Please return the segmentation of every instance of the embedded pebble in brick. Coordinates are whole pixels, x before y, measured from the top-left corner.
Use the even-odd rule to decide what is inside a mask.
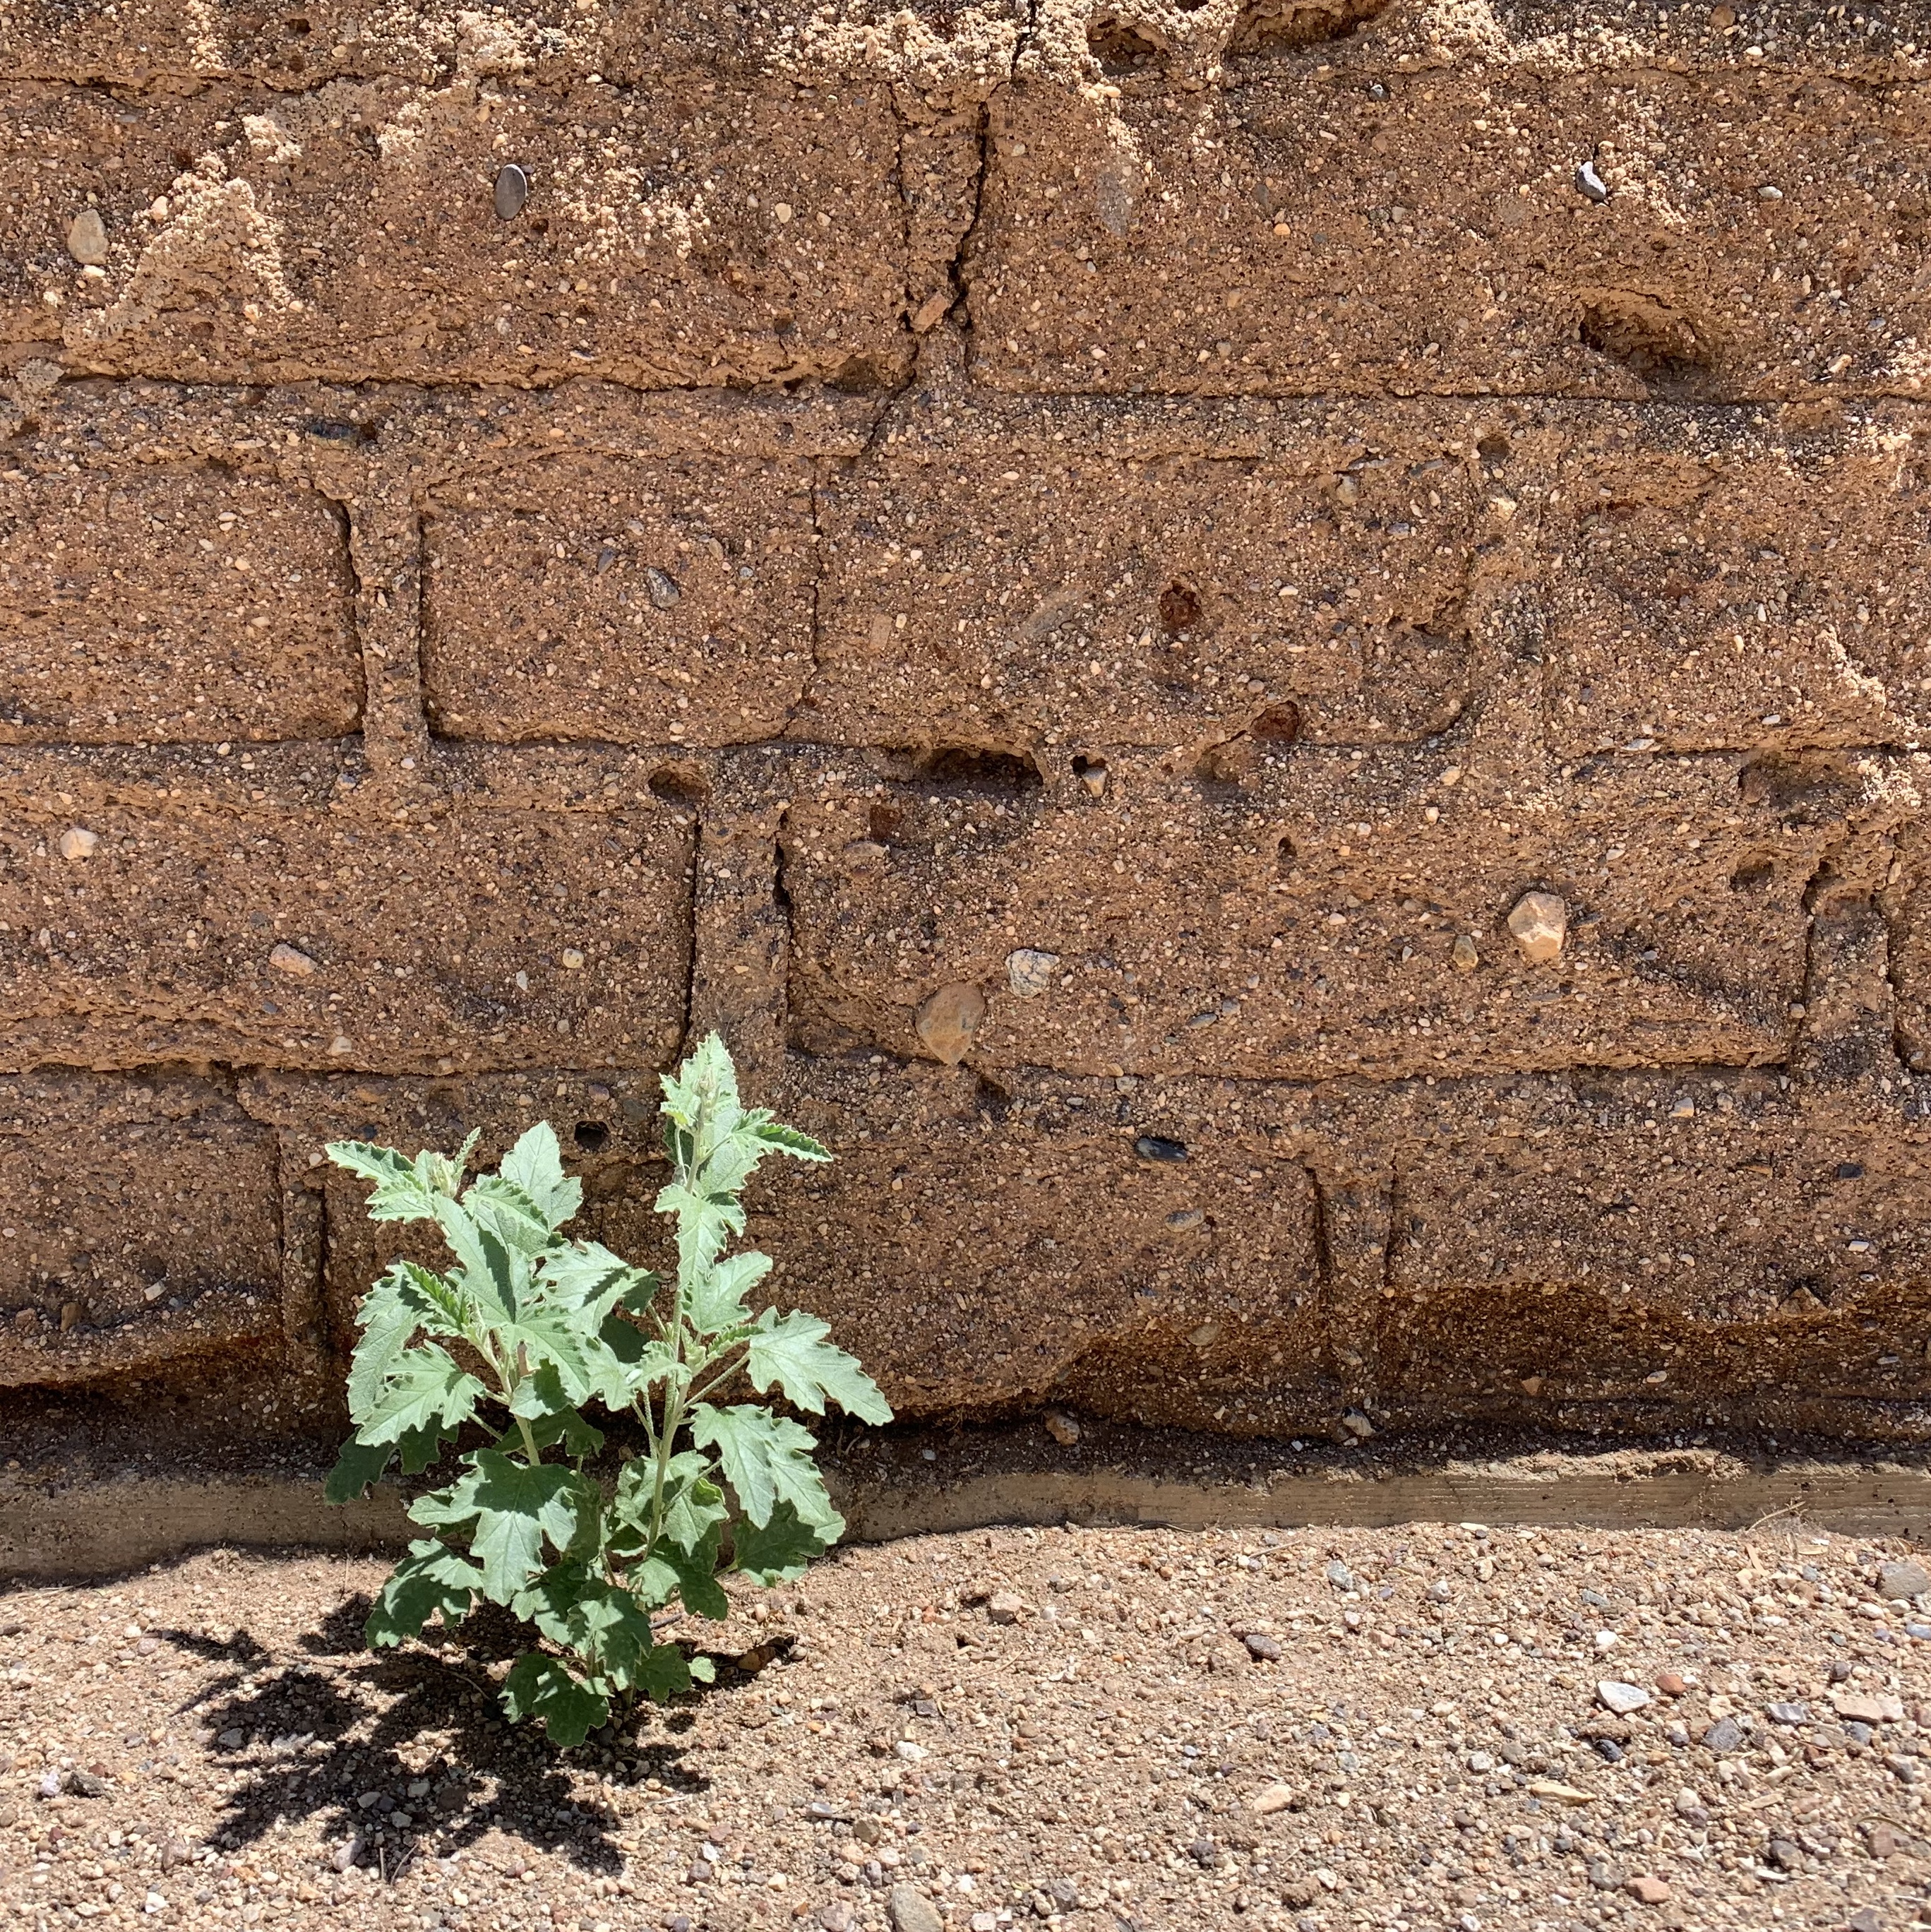
[[[679,584],[665,571],[654,566],[646,568],[645,576],[649,602],[658,610],[668,610],[679,602],[682,592]]]
[[[916,1022],[919,1037],[934,1058],[947,1066],[957,1065],[969,1052],[987,1011],[984,997],[976,986],[956,982],[941,988],[929,996],[918,1010]]]
[[[276,945],[268,955],[268,964],[274,970],[290,977],[306,978],[313,976],[318,968],[312,957],[283,942]]]
[[[1567,938],[1567,907],[1561,897],[1546,891],[1533,890],[1520,897],[1508,916],[1507,926],[1526,959],[1534,965],[1551,964],[1562,954]]]
[[[1006,962],[1009,988],[1015,996],[1025,998],[1036,997],[1050,989],[1053,976],[1060,964],[1060,956],[1050,952],[1028,949],[1018,949],[1008,955]]]
[[[1044,1419],[1044,1426],[1048,1434],[1057,1442],[1066,1447],[1077,1444],[1081,1440],[1081,1431],[1076,1420],[1061,1412],[1054,1411],[1048,1413]]]
[[[1480,963],[1478,951],[1472,939],[1465,934],[1456,936],[1451,952],[1452,962],[1456,970],[1465,974],[1473,972]]]
[[[520,214],[529,198],[529,179],[523,168],[513,163],[505,164],[498,170],[493,183],[493,202],[494,212],[499,220],[508,222]]]
[[[76,262],[85,266],[100,266],[108,260],[109,239],[103,218],[97,208],[89,207],[79,211],[69,226],[67,243],[68,252]]]
[[[56,849],[62,860],[71,861],[85,860],[94,856],[99,844],[98,835],[90,830],[78,826],[70,826],[58,836]]]

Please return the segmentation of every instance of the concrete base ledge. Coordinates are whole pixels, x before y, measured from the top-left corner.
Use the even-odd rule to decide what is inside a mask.
[[[827,1472],[855,1540],[872,1541],[1005,1525],[1156,1525],[1181,1527],[1390,1526],[1408,1522],[1479,1522],[1495,1526],[1675,1527],[1738,1532],[1771,1522],[1931,1544],[1931,1457],[1744,1454],[1720,1448],[1528,1450],[1500,1456],[1319,1450],[1288,1456],[1273,1448],[1114,1432],[1069,1449],[1046,1448],[1027,1430],[877,1442],[827,1459]],[[392,1485],[346,1508],[322,1503],[319,1466],[159,1475],[142,1469],[64,1478],[57,1470],[0,1476],[0,1578],[99,1577],[131,1570],[208,1546],[392,1554],[409,1539],[404,1494]]]

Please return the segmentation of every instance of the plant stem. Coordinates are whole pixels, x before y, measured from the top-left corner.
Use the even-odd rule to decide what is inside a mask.
[[[515,1418],[522,1438],[528,1462],[533,1467],[540,1462],[540,1453],[528,1421],[519,1415]]]

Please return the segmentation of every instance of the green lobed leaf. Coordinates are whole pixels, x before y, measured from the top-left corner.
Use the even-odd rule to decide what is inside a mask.
[[[836,1542],[845,1527],[842,1519],[835,1516],[826,1522],[806,1522],[787,1503],[779,1503],[773,1509],[768,1522],[760,1526],[742,1520],[733,1528],[732,1568],[765,1588],[796,1580],[804,1574],[809,1564]]]
[[[544,1256],[538,1274],[538,1288],[546,1304],[581,1316],[593,1330],[619,1306],[640,1314],[660,1291],[660,1278],[652,1272],[632,1266],[598,1243],[580,1241],[551,1251]]]
[[[796,1422],[751,1405],[735,1405],[726,1409],[700,1402],[691,1411],[692,1437],[700,1446],[714,1448],[746,1516],[756,1526],[765,1526],[778,1502],[789,1502],[804,1520],[828,1525],[838,1521],[810,1454],[816,1440]]]
[[[526,1131],[502,1162],[499,1172],[502,1180],[518,1189],[537,1206],[547,1229],[552,1232],[573,1217],[581,1205],[581,1182],[564,1174],[556,1133],[547,1121],[539,1121]]]
[[[546,1566],[542,1554],[545,1544],[566,1552],[583,1532],[586,1516],[595,1521],[601,1502],[594,1484],[573,1470],[553,1465],[530,1466],[490,1448],[475,1452],[469,1473],[454,1487],[451,1507],[471,1509],[476,1517],[470,1550],[483,1567],[484,1592],[493,1601],[506,1604]]]
[[[685,1314],[700,1335],[707,1339],[749,1321],[745,1298],[769,1274],[773,1264],[769,1257],[757,1250],[746,1250],[702,1270],[686,1295]]]
[[[443,1442],[454,1432],[446,1433],[439,1422],[432,1422],[419,1429],[406,1432],[397,1439],[401,1469],[405,1474],[418,1474],[438,1460]]]
[[[514,1184],[496,1175],[481,1176],[464,1192],[460,1204],[465,1213],[478,1225],[490,1228],[505,1244],[533,1257],[550,1246],[553,1237],[541,1206]]]
[[[425,1188],[414,1166],[397,1151],[371,1142],[347,1141],[328,1143],[324,1150],[332,1163],[376,1184],[364,1210],[373,1220],[409,1220],[432,1218],[433,1210],[430,1191]]]
[[[519,1658],[505,1678],[502,1694],[503,1706],[514,1722],[533,1717],[541,1720],[552,1744],[565,1748],[580,1744],[589,1732],[608,1721],[608,1698],[583,1684],[559,1659],[532,1652]]]
[[[780,1318],[774,1310],[766,1310],[749,1340],[748,1370],[753,1387],[761,1394],[775,1381],[793,1406],[812,1414],[823,1414],[826,1399],[865,1422],[882,1424],[891,1421],[893,1412],[882,1393],[854,1357],[826,1341],[829,1326],[818,1316],[796,1310]]]
[[[684,1450],[672,1456],[667,1466],[661,1533],[681,1552],[694,1551],[727,1516],[721,1491],[711,1478],[712,1460],[695,1450]],[[655,1477],[654,1460],[642,1456],[624,1466],[608,1508],[613,1528],[609,1544],[614,1554],[631,1557],[643,1551],[649,1538]]]
[[[434,1216],[462,1269],[462,1287],[480,1318],[491,1328],[499,1328],[515,1318],[529,1279],[529,1257],[505,1241],[493,1229],[481,1226],[457,1201],[438,1196]]]
[[[433,1343],[407,1351],[394,1363],[358,1427],[359,1438],[370,1444],[388,1442],[433,1425],[442,1433],[451,1433],[473,1416],[478,1402],[488,1394],[483,1384],[463,1369],[440,1347]]]
[[[656,1646],[644,1654],[631,1674],[632,1687],[660,1703],[690,1692],[694,1668],[675,1644]]]
[[[391,1647],[418,1635],[430,1615],[439,1613],[445,1624],[458,1622],[470,1609],[481,1574],[445,1544],[435,1539],[415,1541],[383,1586],[364,1624],[364,1636],[373,1648]]]
[[[631,1688],[639,1670],[653,1649],[652,1624],[646,1610],[628,1588],[601,1581],[580,1596],[570,1615],[573,1648],[592,1663],[595,1672],[624,1689]]]
[[[534,1624],[542,1634],[562,1646],[573,1642],[570,1615],[586,1592],[598,1586],[600,1581],[585,1564],[569,1559],[543,1570],[512,1598],[509,1606],[515,1617]]]
[[[464,1333],[461,1298],[453,1286],[412,1262],[397,1261],[379,1278],[364,1298],[357,1315],[362,1333],[352,1357],[346,1394],[352,1418],[359,1422],[372,1406],[380,1387],[416,1333],[458,1336]]]
[[[715,1668],[714,1662],[709,1656],[697,1654],[689,1658],[687,1667],[689,1677],[707,1685],[715,1682]]]
[[[465,1540],[476,1523],[478,1510],[469,1495],[470,1478],[466,1475],[437,1490],[426,1492],[411,1501],[406,1512],[411,1520],[424,1527],[436,1530],[453,1540]]]
[[[324,1483],[324,1502],[338,1505],[359,1498],[368,1486],[383,1475],[396,1453],[395,1444],[364,1444],[353,1437],[343,1446],[337,1462]]]
[[[814,1138],[795,1129],[777,1122],[762,1110],[757,1110],[748,1117],[751,1132],[762,1142],[797,1159],[814,1162],[830,1162],[834,1157],[829,1150]]]
[[[545,1364],[520,1384],[509,1406],[511,1414],[526,1423],[539,1450],[563,1440],[568,1454],[579,1460],[597,1454],[605,1441],[602,1432],[584,1419],[570,1401],[553,1364]],[[522,1430],[514,1426],[505,1432],[495,1446],[500,1451],[520,1450],[523,1442]]]

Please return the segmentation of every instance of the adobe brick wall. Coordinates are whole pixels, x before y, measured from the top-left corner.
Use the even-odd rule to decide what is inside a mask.
[[[330,1430],[356,1296],[396,1246],[318,1149],[343,1133],[496,1152],[532,1118],[556,1120],[586,1183],[586,1232],[649,1248],[657,1076],[697,1030],[722,1028],[758,1094],[835,1145],[835,1166],[771,1177],[753,1204],[783,1296],[821,1310],[913,1416],[1075,1405],[1143,1421],[1290,1435],[1468,1420],[1611,1430],[1733,1424],[1918,1439],[1931,1417],[1931,896],[1927,422],[1931,20],[1837,9],[1063,0],[902,10],[517,0],[491,7],[20,3],[0,29],[0,1378],[16,1430],[136,1416],[163,1442],[272,1443]],[[1562,902],[1560,952],[1519,940],[1509,916],[1530,892]]]

